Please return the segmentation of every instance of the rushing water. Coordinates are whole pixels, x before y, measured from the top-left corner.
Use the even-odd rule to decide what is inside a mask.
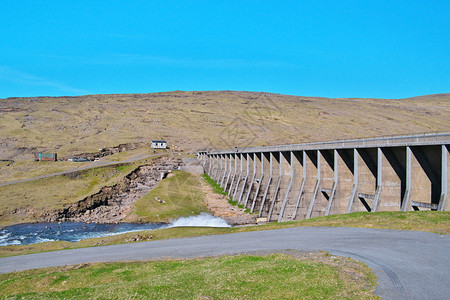
[[[215,227],[231,227],[223,219],[206,214],[182,218],[176,220],[170,224],[153,224],[149,223],[145,224],[127,223],[110,224],[80,223],[44,223],[22,224],[10,226],[0,229],[0,246],[15,245],[25,245],[43,242],[54,241],[65,241],[76,242],[84,239],[114,235],[130,232],[159,229],[164,228],[188,226]]]

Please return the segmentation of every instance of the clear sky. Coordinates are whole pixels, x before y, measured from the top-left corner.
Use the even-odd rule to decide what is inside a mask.
[[[143,93],[179,90],[230,90],[261,91],[303,96],[400,98],[429,94],[450,92],[450,0],[358,0],[237,1],[197,1],[193,0],[177,1],[164,0],[156,1],[81,1],[34,1],[0,0],[0,98],[16,96],[49,96],[118,93]]]

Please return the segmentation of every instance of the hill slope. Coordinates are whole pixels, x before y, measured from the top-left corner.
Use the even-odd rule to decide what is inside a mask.
[[[34,151],[58,152],[61,157],[84,152],[94,152],[101,148],[116,146],[123,143],[140,142],[148,143],[153,139],[164,139],[187,150],[196,150],[208,148],[225,148],[268,145],[367,137],[450,130],[450,94],[443,94],[417,97],[406,99],[336,99],[313,97],[303,97],[253,92],[221,91],[189,92],[176,91],[164,93],[113,95],[93,95],[74,97],[0,98],[0,159],[29,160]]]

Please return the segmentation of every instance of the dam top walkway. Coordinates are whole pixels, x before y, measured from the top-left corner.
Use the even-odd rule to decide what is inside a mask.
[[[260,147],[239,148],[224,150],[200,151],[199,154],[220,154],[243,153],[266,152],[291,151],[325,150],[332,149],[368,148],[375,147],[391,147],[412,146],[437,145],[450,144],[450,132],[436,132],[434,133],[426,133],[409,135],[393,136],[360,139],[344,140],[339,140],[328,142],[318,142],[299,144],[284,145]]]

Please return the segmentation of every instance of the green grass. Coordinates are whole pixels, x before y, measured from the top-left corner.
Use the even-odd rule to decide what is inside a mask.
[[[218,184],[206,173],[202,175],[203,179],[212,187],[214,193],[222,195],[227,197],[228,199],[228,203],[234,206],[236,206],[242,209],[244,208],[244,205],[240,204],[238,204],[238,201],[234,201],[232,196],[229,197],[228,195],[220,185],[221,184]],[[247,213],[250,213],[250,209],[246,210]]]
[[[262,299],[291,299],[295,298],[312,299],[376,299],[373,293],[376,283],[376,277],[367,266],[349,259],[332,257],[324,253],[301,256],[274,253],[267,255],[243,255],[214,258],[124,263],[100,263],[32,270],[5,274],[0,274],[0,296],[11,299],[59,299],[63,298],[92,299]]]
[[[157,187],[152,190],[142,198],[136,201],[132,208],[133,213],[124,221],[155,222],[169,222],[180,217],[199,214],[202,212],[209,212],[205,203],[203,194],[201,191],[201,185],[199,177],[187,172],[175,171],[173,176],[165,179],[160,182]],[[157,202],[156,197],[165,202],[163,203]]]
[[[226,196],[228,196],[228,195],[220,185],[221,184],[216,183],[209,175],[205,173],[205,174],[202,175],[203,179],[212,187],[214,193]]]
[[[28,245],[17,245],[0,247],[0,257],[28,254],[42,252],[87,247],[127,243],[132,238],[138,236],[143,240],[157,240],[210,235],[267,230],[296,227],[319,226],[374,228],[405,230],[426,231],[441,234],[450,234],[450,212],[424,211],[414,211],[410,212],[385,212],[367,213],[361,212],[342,215],[336,215],[324,217],[318,217],[305,220],[280,223],[270,223],[256,226],[225,228],[202,228],[196,227],[160,229],[156,230],[122,234],[120,235],[82,240],[76,243],[66,242],[51,242]]]

